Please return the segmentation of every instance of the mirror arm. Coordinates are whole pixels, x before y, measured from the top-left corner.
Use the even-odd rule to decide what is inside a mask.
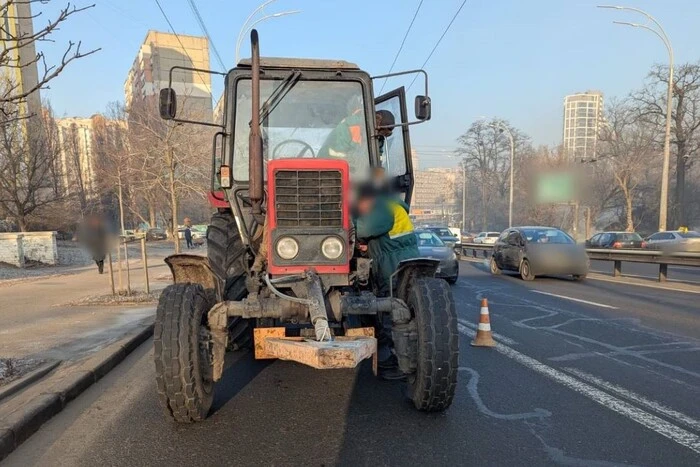
[[[386,74],[382,75],[376,75],[369,78],[373,80],[399,76],[410,74],[420,73],[424,75],[425,91],[425,97],[429,97],[428,90],[428,75],[426,71],[422,69],[415,69],[411,70]]]

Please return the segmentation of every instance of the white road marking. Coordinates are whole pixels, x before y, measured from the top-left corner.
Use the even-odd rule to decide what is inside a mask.
[[[637,403],[669,417],[695,430],[700,431],[700,421],[665,406],[619,386],[601,379],[595,376],[580,370],[573,368],[563,368],[568,372],[586,381]]]
[[[519,352],[501,343],[497,343],[495,349],[500,353],[528,368],[547,377],[556,382],[633,421],[671,440],[700,454],[700,437],[661,418],[640,409],[628,403],[571,376],[546,365],[535,359]],[[476,334],[474,331],[458,323],[459,332],[472,337]]]
[[[537,290],[531,290],[531,292],[555,297],[577,302],[596,306],[611,309],[618,309],[617,307],[605,304],[575,298],[562,295],[555,294],[541,291]]]

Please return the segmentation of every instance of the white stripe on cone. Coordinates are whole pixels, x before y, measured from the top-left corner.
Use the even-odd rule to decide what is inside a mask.
[[[487,307],[481,307],[480,312],[481,315],[488,315],[489,313],[489,311]]]
[[[491,328],[489,323],[479,323],[477,329],[480,331],[491,331]]]

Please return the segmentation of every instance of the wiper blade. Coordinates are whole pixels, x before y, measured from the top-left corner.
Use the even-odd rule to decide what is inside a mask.
[[[260,123],[262,124],[274,110],[282,100],[298,82],[303,74],[299,71],[293,71],[278,85],[268,98],[262,105],[260,111]]]

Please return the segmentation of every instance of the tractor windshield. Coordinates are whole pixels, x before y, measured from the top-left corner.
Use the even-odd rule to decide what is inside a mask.
[[[280,99],[267,109],[262,109],[261,129],[263,141],[263,155],[265,163],[269,160],[289,158],[347,159],[352,178],[359,179],[368,177],[370,164],[368,136],[362,86],[358,81],[307,81],[301,80],[294,83]],[[251,113],[251,80],[245,79],[237,82],[234,130],[233,165],[234,179],[245,182],[249,178],[248,164],[249,157],[248,150]],[[265,103],[283,81],[279,80],[263,79],[260,83],[260,101]]]

